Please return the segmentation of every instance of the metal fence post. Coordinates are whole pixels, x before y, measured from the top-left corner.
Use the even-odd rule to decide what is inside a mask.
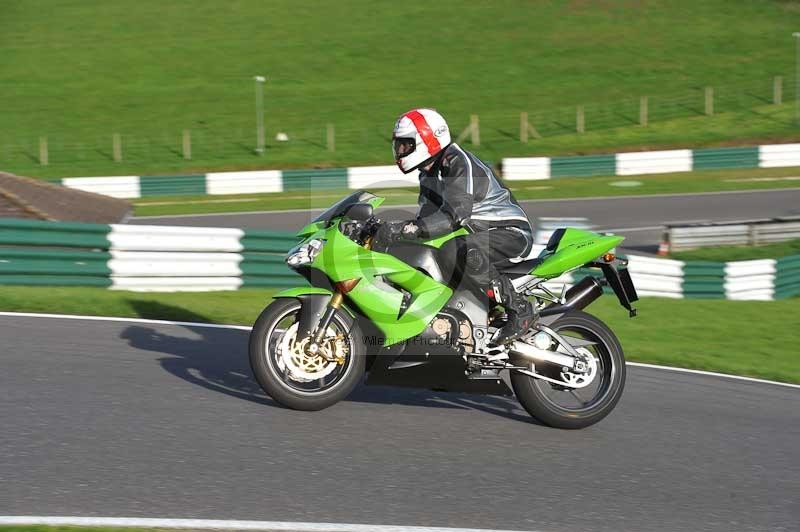
[[[705,87],[705,115],[710,116],[714,114],[714,92],[713,87]]]
[[[45,166],[49,165],[49,161],[48,142],[47,137],[42,136],[39,140],[39,157],[40,165]]]
[[[748,245],[753,246],[757,246],[759,243],[759,238],[758,224],[750,224],[748,232]]]
[[[584,106],[582,105],[578,105],[576,113],[576,129],[577,133],[582,134],[585,132],[585,125]]]
[[[782,104],[782,93],[783,81],[782,76],[775,76],[773,82],[773,102],[776,106]]]

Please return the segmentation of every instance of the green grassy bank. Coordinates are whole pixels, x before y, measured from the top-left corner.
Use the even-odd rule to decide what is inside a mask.
[[[458,24],[442,24],[441,6],[418,3],[406,6],[362,0],[298,2],[245,0],[223,4],[212,0],[168,4],[157,0],[120,1],[22,0],[0,6],[0,168],[25,175],[48,176],[182,173],[207,169],[308,166],[343,166],[386,162],[390,152],[387,138],[396,117],[410,107],[429,106],[441,110],[458,134],[477,113],[481,126],[480,156],[492,160],[511,155],[577,153],[628,147],[690,145],[798,138],[792,114],[794,50],[791,34],[800,11],[796,2],[757,0],[554,2],[499,1],[484,3],[461,0],[447,4],[449,12],[458,13]],[[268,151],[261,157],[255,155],[255,75],[266,76],[264,107]],[[519,142],[520,112],[525,112],[543,138],[524,145]],[[47,137],[50,165],[38,165],[40,137]],[[182,159],[182,131],[191,132],[192,160]],[[586,134],[576,135],[576,108],[584,105]],[[648,96],[648,128],[639,126],[641,96]],[[782,106],[774,104],[773,77],[782,76]],[[713,117],[706,117],[705,87],[714,87]],[[112,136],[120,134],[122,162],[113,162]],[[329,151],[326,138],[328,123],[335,128],[335,151]],[[277,132],[287,132],[290,142],[274,141]]]

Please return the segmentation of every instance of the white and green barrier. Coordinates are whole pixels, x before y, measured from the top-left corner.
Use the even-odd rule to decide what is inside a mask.
[[[691,150],[687,149],[623,153],[574,157],[548,157],[506,158],[502,160],[503,177],[507,180],[529,180],[602,175],[628,176],[633,175],[684,172],[697,170],[737,168],[764,168],[800,166],[800,144],[783,144],[752,147],[743,147],[700,149]]]
[[[7,219],[0,219],[0,285],[77,286],[94,286],[137,291],[188,291],[233,290],[245,287],[276,287],[302,285],[306,282],[284,264],[285,254],[297,240],[287,233],[226,228],[86,224]],[[676,298],[753,300],[779,299],[800,295],[800,255],[786,258],[722,263],[710,262],[688,262],[640,256],[628,256],[631,275],[639,295]],[[569,284],[588,273],[599,275],[598,271],[586,270],[566,275],[548,284],[549,288],[558,291],[563,283]]]
[[[354,189],[412,187],[418,184],[416,173],[404,174],[394,165],[334,169],[269,170],[161,176],[68,177],[56,181],[68,187],[120,198],[134,198],[167,195],[214,195],[306,191],[314,189]],[[502,176],[508,180],[530,180],[603,175],[612,176],[680,172],[708,169],[741,168],[762,168],[800,166],[800,143],[747,147],[637,152],[569,157],[543,157],[505,158],[502,162]]]
[[[95,286],[138,291],[184,291],[233,290],[248,286],[294,286],[302,279],[284,265],[285,252],[297,241],[292,235],[284,233],[223,228],[82,224],[9,219],[0,219],[0,285],[44,285]]]

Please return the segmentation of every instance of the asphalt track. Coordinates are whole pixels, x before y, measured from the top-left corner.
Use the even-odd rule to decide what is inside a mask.
[[[552,531],[796,530],[800,515],[800,389],[631,366],[626,391],[617,409],[602,423],[581,431],[561,431],[538,425],[511,399],[362,386],[348,400],[320,413],[285,411],[263,395],[251,376],[246,353],[247,331],[162,324],[1,316],[0,321],[0,515],[55,515],[205,518],[463,527]]]
[[[714,221],[734,221],[800,215],[800,188],[746,192],[596,198],[588,199],[542,200],[520,202],[530,217],[586,217],[600,230],[612,231],[626,237],[625,248],[634,251],[655,252],[661,239],[663,225],[675,222]],[[135,218],[129,223],[142,224],[232,227],[287,231],[297,231],[322,210],[317,209],[276,212],[238,213],[193,216],[172,216]],[[380,210],[387,219],[400,219],[416,211],[413,207],[388,207]]]

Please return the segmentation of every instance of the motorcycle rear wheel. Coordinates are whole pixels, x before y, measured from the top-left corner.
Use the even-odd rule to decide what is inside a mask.
[[[342,364],[327,362],[303,355],[302,344],[296,346],[296,338],[283,338],[295,330],[302,303],[299,299],[281,298],[273,301],[261,314],[254,325],[249,339],[249,355],[252,371],[263,390],[278,403],[291,409],[311,411],[324,409],[347,397],[363,378],[365,371],[365,350],[358,327],[342,310],[337,311],[327,331],[340,336],[345,346],[338,354],[345,354]],[[286,357],[282,351],[291,346],[292,352]]]
[[[570,337],[593,341],[595,345],[587,347],[597,364],[597,372],[592,383],[586,388],[575,390],[559,386],[512,370],[511,381],[516,396],[525,410],[535,418],[549,426],[564,429],[581,429],[597,423],[608,415],[615,407],[623,392],[626,376],[626,369],[623,351],[616,336],[602,321],[587,313],[580,311],[571,311],[554,322],[550,327],[569,342]],[[537,372],[542,373],[546,369],[535,367]]]

